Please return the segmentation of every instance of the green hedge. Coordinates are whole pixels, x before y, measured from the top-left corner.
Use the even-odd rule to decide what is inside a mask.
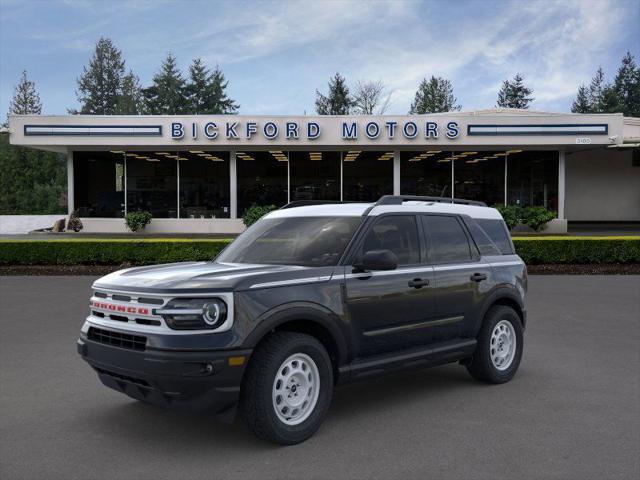
[[[522,237],[513,239],[516,251],[527,264],[606,264],[629,263],[640,263],[640,237],[559,237]]]
[[[230,241],[226,239],[202,240],[194,239],[65,239],[63,240],[0,240],[0,265],[120,265],[125,264],[140,265],[213,259]],[[583,264],[640,263],[640,237],[527,237],[513,238],[517,252],[527,264],[546,264],[550,263]]]
[[[70,240],[0,241],[0,265],[120,265],[124,264],[141,265],[213,259],[230,241],[225,239],[205,240],[190,239],[150,240],[142,239],[138,240],[120,239],[105,240],[99,239],[68,239]]]

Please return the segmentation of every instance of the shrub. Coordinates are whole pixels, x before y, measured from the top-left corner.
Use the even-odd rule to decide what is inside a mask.
[[[541,206],[529,207],[524,208],[516,205],[501,205],[494,206],[502,215],[510,231],[519,224],[527,225],[537,232],[548,222],[556,217],[556,213]]]
[[[278,208],[274,205],[261,206],[254,203],[250,208],[248,208],[242,218],[243,222],[246,227],[250,226],[257,221],[262,217],[268,213]]]
[[[74,210],[71,214],[68,221],[67,226],[67,230],[73,230],[74,232],[78,232],[83,229],[83,225],[78,215],[78,211]]]
[[[528,264],[607,264],[640,263],[640,237],[517,237],[513,239],[517,254]]]
[[[125,217],[125,222],[128,228],[133,232],[139,231],[144,229],[147,225],[151,223],[152,217],[151,213],[147,211],[136,211],[134,212],[129,212]]]

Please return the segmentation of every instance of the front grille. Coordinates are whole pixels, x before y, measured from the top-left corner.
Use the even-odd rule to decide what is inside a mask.
[[[90,327],[88,333],[88,339],[100,343],[127,349],[140,351],[144,351],[146,347],[146,337],[144,336],[128,334]]]

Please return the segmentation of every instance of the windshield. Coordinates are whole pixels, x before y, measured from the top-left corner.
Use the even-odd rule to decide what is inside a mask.
[[[286,218],[264,218],[252,226],[223,251],[216,261],[220,262],[312,266],[335,266],[363,217],[288,217]]]

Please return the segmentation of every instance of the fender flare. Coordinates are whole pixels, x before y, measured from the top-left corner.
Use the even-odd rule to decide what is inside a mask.
[[[479,332],[486,314],[489,309],[497,302],[504,299],[511,301],[518,305],[522,313],[521,317],[523,329],[525,328],[526,317],[524,316],[525,307],[515,287],[511,285],[500,285],[492,291],[488,293],[479,311],[474,328],[475,333]]]
[[[338,366],[344,365],[349,357],[348,336],[347,332],[341,327],[342,321],[339,316],[329,309],[319,304],[310,302],[290,302],[275,307],[260,315],[255,321],[256,326],[245,341],[246,348],[254,348],[269,332],[286,323],[294,321],[305,321],[317,324],[329,333],[336,348]]]

